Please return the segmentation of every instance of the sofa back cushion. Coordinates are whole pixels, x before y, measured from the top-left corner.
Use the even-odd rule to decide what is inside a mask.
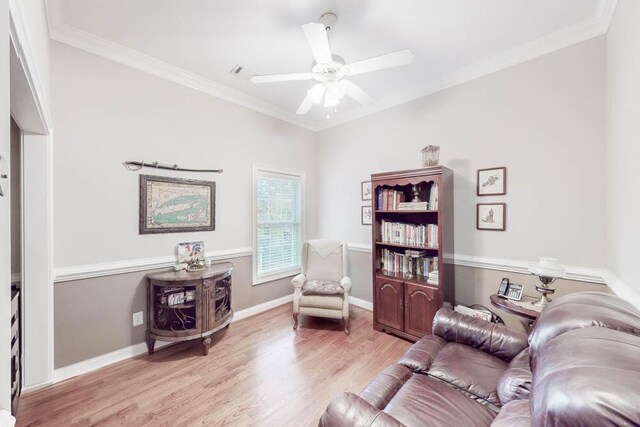
[[[530,347],[532,368],[535,369],[538,349],[545,345],[550,340],[564,333],[575,329],[596,326],[617,330],[640,336],[640,311],[627,302],[614,295],[598,292],[580,292],[559,297],[544,309],[534,324],[528,338]]]
[[[446,308],[441,308],[436,314],[433,322],[432,333],[451,343],[458,343],[467,345],[490,354],[498,358],[508,362],[527,346],[527,338],[525,333],[508,327],[458,313]]]
[[[547,342],[537,350],[537,367],[533,371],[533,379],[531,395],[532,425],[541,426],[549,425],[562,426],[635,426],[640,424],[640,337],[623,332],[599,327],[590,327],[569,331]]]

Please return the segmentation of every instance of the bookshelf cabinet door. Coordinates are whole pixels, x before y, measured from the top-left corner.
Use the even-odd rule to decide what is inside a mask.
[[[402,330],[404,325],[403,307],[404,305],[404,282],[382,277],[376,277],[375,284],[376,299],[375,316],[378,323],[400,330]]]
[[[436,290],[428,287],[409,282],[405,284],[406,293],[405,298],[405,320],[406,332],[417,337],[421,337],[432,333],[432,324],[436,309]]]

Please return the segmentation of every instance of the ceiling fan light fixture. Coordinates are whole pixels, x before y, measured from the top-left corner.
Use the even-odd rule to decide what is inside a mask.
[[[311,101],[315,104],[318,104],[322,102],[322,98],[324,94],[325,90],[325,88],[323,84],[315,84],[309,91],[308,89],[307,95]]]
[[[339,103],[339,99],[336,98],[331,95],[330,91],[327,91],[326,95],[325,96],[324,106],[326,107],[330,107],[337,106]]]
[[[345,90],[336,84],[330,85],[327,91],[327,95],[336,100],[337,101],[341,100],[344,96],[346,94]]]

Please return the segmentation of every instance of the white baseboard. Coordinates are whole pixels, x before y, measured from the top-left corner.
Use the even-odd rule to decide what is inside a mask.
[[[47,381],[49,382],[41,383],[29,386],[24,386],[21,391],[21,394],[27,394],[52,385],[54,383],[51,381]]]
[[[98,369],[114,363],[118,362],[146,353],[147,351],[146,343],[143,342],[124,348],[80,362],[62,368],[54,369],[53,380],[54,384]],[[237,321],[256,315],[292,301],[294,294],[290,294],[234,313],[233,323]],[[38,384],[22,391],[25,392],[33,391],[46,386],[50,384]],[[159,349],[175,343],[157,341],[155,349]]]
[[[11,414],[8,410],[0,409],[0,427],[14,427],[16,420]]]
[[[361,308],[369,311],[373,311],[373,303],[359,298],[356,298],[352,296],[349,297],[349,302],[350,304]]]
[[[293,301],[293,294],[290,294],[283,297],[272,300],[246,309],[235,312],[234,315],[233,322],[241,320],[248,317],[256,315],[292,301]]]

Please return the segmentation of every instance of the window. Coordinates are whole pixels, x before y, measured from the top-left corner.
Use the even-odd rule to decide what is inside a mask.
[[[301,268],[300,259],[304,227],[303,216],[304,173],[254,165],[253,171],[254,199],[254,228],[253,232],[254,252],[254,285],[293,275],[299,273]]]

